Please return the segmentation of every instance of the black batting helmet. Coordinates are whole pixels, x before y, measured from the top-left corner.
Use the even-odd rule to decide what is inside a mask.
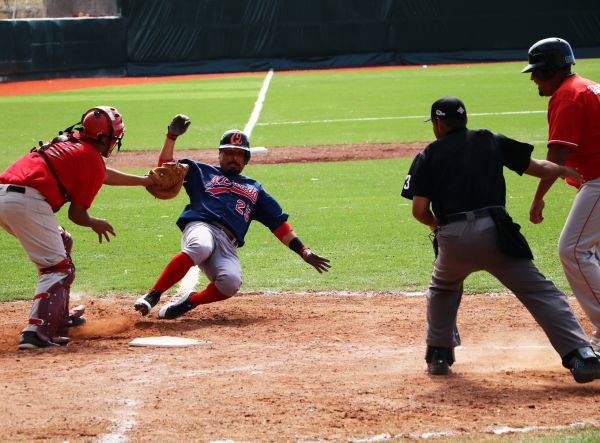
[[[222,136],[220,140],[219,146],[219,150],[224,149],[233,148],[237,149],[241,149],[245,151],[245,165],[250,161],[251,155],[249,139],[245,133],[237,129],[232,129],[225,132]]]
[[[525,73],[530,72],[535,69],[549,71],[562,68],[576,64],[574,55],[571,46],[566,40],[555,37],[540,40],[532,45],[528,52],[528,58],[529,64],[520,72]]]

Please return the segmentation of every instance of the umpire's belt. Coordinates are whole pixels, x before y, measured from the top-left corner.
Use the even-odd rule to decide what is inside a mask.
[[[443,225],[459,221],[472,221],[479,218],[484,218],[490,216],[490,211],[498,208],[504,211],[505,210],[503,206],[490,206],[470,211],[451,214],[441,217],[441,224]]]
[[[208,223],[214,226],[222,231],[230,240],[236,247],[238,244],[237,238],[235,236],[229,229],[220,223],[215,221],[209,221]]]

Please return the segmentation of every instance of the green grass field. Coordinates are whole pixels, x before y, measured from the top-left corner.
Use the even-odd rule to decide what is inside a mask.
[[[246,246],[239,251],[245,274],[244,290],[314,290],[423,291],[428,284],[433,256],[425,227],[411,219],[409,202],[399,195],[411,159],[308,164],[249,165],[244,173],[260,180],[290,214],[290,221],[305,243],[332,260],[333,270],[321,276],[278,242],[270,232],[257,222],[250,228]],[[432,141],[431,125],[422,120],[428,114],[431,102],[443,95],[458,95],[465,101],[470,117],[470,127],[485,127],[536,145],[536,156],[543,158],[547,129],[545,111],[548,99],[539,97],[528,76],[520,73],[521,62],[454,66],[395,68],[366,70],[275,73],[259,120],[252,134],[252,145],[276,146],[347,143]],[[78,120],[83,110],[99,104],[114,104],[123,114],[127,129],[124,146],[126,150],[159,150],[167,124],[175,113],[186,113],[194,120],[189,132],[178,141],[178,148],[214,148],[224,129],[245,127],[265,74],[239,76],[110,87],[0,98],[0,118],[3,122],[0,165],[2,169],[40,140],[44,140]],[[77,266],[76,292],[103,295],[122,293],[135,294],[145,291],[154,281],[165,264],[179,249],[180,233],[174,223],[187,198],[184,193],[172,201],[156,201],[142,189],[105,187],[101,191],[89,212],[110,221],[119,235],[108,244],[99,245],[95,234],[68,221],[64,209],[57,218],[75,236],[74,259]],[[528,208],[537,181],[530,177],[520,178],[508,170],[508,208],[529,239],[540,269],[563,289],[568,289],[556,253],[556,241],[575,192],[563,183],[555,186],[548,196],[545,223],[535,226],[528,223]],[[4,268],[0,300],[30,299],[36,272],[15,239],[3,232],[0,237]],[[479,272],[466,280],[466,292],[503,291],[502,285],[487,275]],[[589,78],[600,79],[600,59],[579,60],[576,71]]]

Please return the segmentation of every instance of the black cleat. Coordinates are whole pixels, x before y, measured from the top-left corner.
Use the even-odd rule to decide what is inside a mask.
[[[175,302],[170,302],[165,305],[160,309],[158,314],[158,318],[163,319],[174,319],[182,315],[196,307],[189,301],[189,297],[195,292],[191,291],[183,295],[180,299]]]
[[[53,341],[49,339],[45,339],[39,336],[36,332],[32,331],[23,331],[21,334],[18,349],[22,350],[29,349],[36,349],[43,348],[66,345],[68,342],[68,339],[65,343],[62,337],[59,343]]]
[[[600,378],[600,359],[597,354],[593,351],[591,347],[584,347],[576,350],[567,355],[563,361],[563,365],[570,369],[574,379],[578,383],[587,383]]]
[[[434,375],[447,375],[451,372],[449,367],[454,363],[454,352],[452,348],[448,348],[428,346],[427,348],[426,355],[427,369],[429,374]]]
[[[133,307],[144,316],[148,315],[151,309],[160,301],[161,293],[156,290],[150,291],[142,297],[138,298]]]

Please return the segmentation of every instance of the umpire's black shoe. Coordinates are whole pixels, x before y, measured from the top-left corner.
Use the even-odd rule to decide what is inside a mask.
[[[21,334],[18,349],[22,350],[29,349],[35,349],[51,347],[56,346],[60,346],[61,344],[53,342],[52,340],[43,338],[33,331],[23,331]]]
[[[144,296],[137,299],[134,305],[135,310],[139,311],[145,317],[155,305],[159,302],[161,295],[159,291],[155,290],[151,290],[146,294]]]
[[[447,375],[451,372],[449,367],[454,363],[454,352],[452,348],[448,348],[428,346],[427,348],[426,355],[427,369],[429,374],[434,375]]]
[[[178,300],[174,302],[170,302],[165,305],[160,309],[158,314],[158,318],[163,319],[174,319],[182,315],[191,310],[195,307],[189,299],[194,292],[192,291],[185,294]]]
[[[600,378],[600,359],[591,347],[582,347],[572,352],[563,358],[563,365],[568,368],[569,368],[574,378],[577,383],[587,383]]]

